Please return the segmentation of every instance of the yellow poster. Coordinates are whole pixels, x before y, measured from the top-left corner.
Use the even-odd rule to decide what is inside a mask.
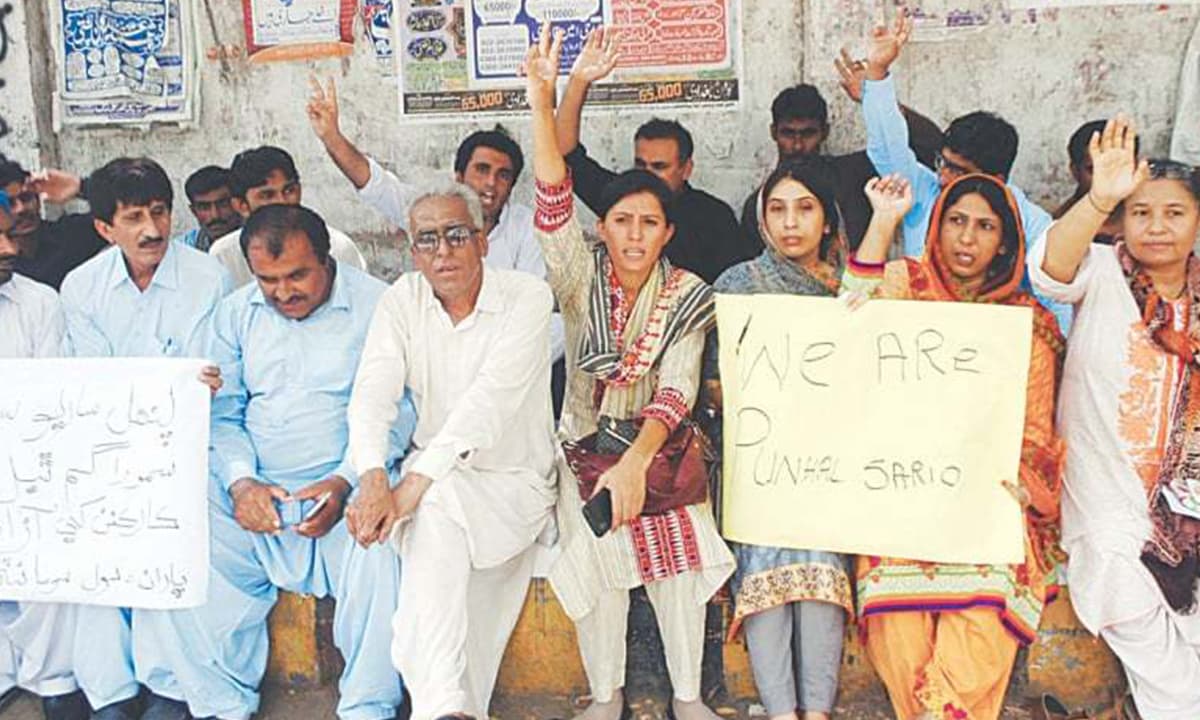
[[[964,563],[1011,563],[1023,560],[1023,518],[1019,505],[1002,483],[1018,481],[1033,314],[1029,308],[958,303],[872,300],[853,312],[835,299],[774,295],[717,296],[724,423],[723,535],[742,543]]]

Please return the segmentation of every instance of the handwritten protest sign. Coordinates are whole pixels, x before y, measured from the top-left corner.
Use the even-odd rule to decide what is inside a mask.
[[[209,390],[196,379],[203,361],[175,359],[93,359],[85,360],[0,360],[0,372],[5,390],[0,399],[0,599],[73,602],[163,609],[198,606],[206,601],[208,570],[207,467]]]
[[[745,543],[950,562],[1015,563],[1023,559],[1023,520],[1019,506],[1001,482],[1016,481],[1021,450],[1032,321],[1030,309],[950,303],[875,300],[853,313],[836,300],[772,295],[744,296],[720,295],[717,300],[724,416],[723,532],[727,538]]]

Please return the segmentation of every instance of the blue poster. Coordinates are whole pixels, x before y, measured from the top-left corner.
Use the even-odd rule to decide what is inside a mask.
[[[520,69],[530,43],[538,34],[543,22],[550,21],[554,29],[565,32],[561,61],[562,73],[568,73],[592,28],[603,24],[607,0],[473,0],[470,4],[469,69],[473,86],[491,81],[510,81],[520,76]]]

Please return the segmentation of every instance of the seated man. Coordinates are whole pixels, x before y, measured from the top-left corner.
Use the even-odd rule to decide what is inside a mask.
[[[346,410],[362,345],[375,307],[387,285],[331,257],[327,226],[316,213],[302,206],[270,205],[251,213],[242,232],[241,247],[258,282],[229,295],[216,309],[208,355],[222,367],[224,389],[214,399],[210,501],[212,549],[209,602],[197,609],[138,613],[137,636],[155,637],[165,665],[176,678],[192,715],[247,719],[259,708],[258,688],[267,666],[269,644],[267,620],[280,589],[336,599],[333,636],[346,661],[337,713],[342,720],[377,720],[394,717],[403,697],[400,679],[389,663],[389,620],[398,600],[399,568],[394,555],[385,547],[356,547],[341,516],[358,479],[348,464]],[[412,425],[411,405],[398,412],[402,421],[382,440],[388,460],[402,456]]]
[[[771,107],[770,135],[776,146],[779,166],[795,158],[819,155],[830,130],[827,105],[819,90],[811,84],[800,84],[783,90],[774,98]],[[842,223],[851,249],[857,249],[871,218],[871,208],[863,189],[867,181],[877,174],[865,151],[861,151],[828,157],[831,174],[835,178],[836,200]],[[922,163],[931,164],[942,144],[942,131],[930,120],[912,110],[902,108],[909,131],[911,147]],[[864,64],[842,57],[837,62],[846,94],[855,102],[861,102]],[[755,208],[759,190],[756,186],[743,203],[741,226],[747,243],[762,248],[758,214]]]
[[[179,235],[176,239],[196,249],[207,252],[213,241],[241,227],[243,219],[233,207],[230,186],[229,170],[212,165],[201,168],[188,177],[184,187],[189,203],[189,208],[199,225]]]
[[[454,161],[454,179],[472,188],[479,196],[484,212],[483,230],[488,240],[488,252],[484,261],[489,267],[524,271],[544,280],[546,271],[541,249],[533,234],[533,212],[529,207],[511,201],[511,192],[524,167],[524,158],[520,147],[501,125],[493,129],[472,132],[458,145]],[[417,189],[382,167],[372,158],[362,153],[340,130],[338,97],[333,80],[324,89],[314,78],[311,82],[313,92],[307,110],[311,125],[337,167],[354,186],[359,197],[395,226],[407,226],[409,209]],[[564,357],[562,319],[557,313],[551,321],[552,359],[556,362]]]
[[[300,178],[292,158],[286,151],[274,146],[261,146],[238,154],[234,159],[230,171],[230,179],[233,207],[245,219],[258,208],[273,204],[297,205],[301,203],[302,189]],[[227,269],[233,279],[235,288],[252,283],[254,278],[242,250],[240,232],[235,230],[215,240],[208,251]],[[330,255],[339,262],[367,271],[366,260],[352,240],[345,234],[333,228],[328,228],[330,236]]]
[[[760,239],[749,242],[741,232],[735,214],[726,203],[712,195],[691,186],[689,182],[694,166],[692,135],[681,124],[673,120],[654,118],[641,125],[634,135],[635,167],[649,171],[664,181],[673,194],[668,212],[675,220],[675,234],[664,253],[672,264],[694,273],[710,284],[726,269],[737,263],[757,256],[763,247]],[[611,31],[596,29],[589,35],[572,69],[558,109],[556,118],[559,147],[573,175],[574,192],[593,212],[599,214],[603,189],[618,175],[591,158],[580,141],[581,112],[591,85],[607,77],[616,65],[617,43]]]
[[[58,170],[48,170],[33,176],[16,162],[6,161],[0,155],[0,189],[8,194],[13,222],[10,235],[20,248],[20,255],[15,266],[15,271],[31,279],[58,289],[67,274],[109,246],[94,228],[91,213],[67,214],[55,221],[43,220],[41,195],[45,193],[52,202],[63,203],[81,194],[81,182],[78,177]]]
[[[417,195],[411,207],[410,235],[417,272],[405,274],[384,294],[368,333],[349,408],[351,461],[359,475],[363,502],[348,518],[360,543],[383,541],[399,523],[395,539],[404,572],[393,628],[392,660],[402,673],[413,700],[412,720],[457,717],[485,717],[505,646],[522,608],[532,571],[534,541],[551,528],[556,489],[549,384],[549,326],[553,302],[548,285],[528,274],[484,266],[487,249],[482,206],[473,190],[455,182]],[[404,463],[401,482],[388,496],[388,434],[406,386],[411,390],[418,416],[412,455]]]
[[[169,242],[173,188],[163,169],[152,160],[123,158],[111,161],[91,176],[89,196],[97,232],[116,248],[101,253],[68,274],[62,285],[62,302],[66,324],[65,347],[76,357],[204,357],[204,342],[214,306],[230,289],[227,275],[212,258],[180,243]],[[139,683],[147,685],[153,694],[142,720],[159,720],[174,717],[169,711],[180,693],[171,675],[160,671],[156,653],[161,649],[151,637],[135,649],[129,609],[80,605],[74,651],[75,675],[100,720],[131,720],[138,717]],[[221,384],[215,368],[210,368],[201,379],[214,388]]]
[[[900,174],[911,183],[915,204],[905,217],[902,229],[905,255],[918,258],[923,254],[926,235],[933,209],[943,187],[962,175],[980,173],[996,176],[1006,182],[1016,158],[1019,138],[1016,129],[997,115],[978,110],[953,120],[945,131],[943,148],[935,160],[936,171],[921,165],[909,145],[908,131],[896,96],[894,80],[889,71],[912,33],[912,21],[901,7],[893,28],[877,27],[868,40],[868,53],[862,105],[868,140],[867,152],[879,175]],[[1007,184],[1017,203],[1025,236],[1031,244],[1053,221],[1046,211],[1028,199],[1020,189]],[[1071,307],[1039,295],[1034,291],[1040,303],[1054,313],[1064,334],[1070,329]],[[1027,277],[1022,286],[1028,287]]]
[[[76,606],[72,604],[0,601],[0,695],[18,686],[40,696],[45,720],[87,720],[91,711],[73,675],[72,648],[75,631]],[[8,196],[0,189],[0,358],[37,358],[58,356],[61,346],[63,322],[57,294],[49,287],[12,272],[21,249],[9,234],[13,224]]]

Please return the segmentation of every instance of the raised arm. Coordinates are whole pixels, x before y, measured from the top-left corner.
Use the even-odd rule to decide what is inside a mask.
[[[911,184],[902,175],[895,174],[880,178],[873,178],[867,182],[864,191],[872,207],[872,217],[861,244],[846,266],[842,280],[842,294],[854,297],[859,301],[873,295],[884,277],[884,267],[888,254],[888,250],[904,217],[913,205],[913,194]]]
[[[546,185],[558,185],[563,183],[567,176],[567,169],[559,143],[554,112],[555,92],[563,35],[561,30],[552,32],[548,23],[542,26],[538,39],[529,48],[525,62],[527,97],[531,110],[534,150],[534,171],[536,181]]]
[[[556,119],[558,135],[558,146],[561,154],[567,155],[579,145],[582,107],[592,84],[607,77],[613,70],[619,57],[617,50],[617,32],[601,26],[593,29],[589,34],[572,68]]]
[[[941,128],[931,120],[914,109],[900,105],[909,138],[909,145],[921,162],[931,167],[935,157],[941,149],[943,134]],[[864,83],[867,78],[867,61],[852,59],[847,49],[843,46],[839,56],[835,58],[835,66],[840,77],[840,83],[847,96],[856,104],[862,104]]]
[[[1102,133],[1094,133],[1089,143],[1089,152],[1093,162],[1093,181],[1091,189],[1056,222],[1048,230],[1042,269],[1053,279],[1064,284],[1073,281],[1095,236],[1116,207],[1136,189],[1149,175],[1148,163],[1144,160],[1139,163],[1135,155],[1136,133],[1129,119],[1120,114],[1107,122]]]
[[[890,68],[909,39],[912,31],[912,22],[900,8],[893,27],[878,26],[874,28],[868,42],[868,51],[862,95],[862,105],[867,134],[867,153],[879,174],[901,173],[915,183],[922,167],[911,147],[908,125],[897,99],[894,84],[890,74]]]
[[[311,94],[306,110],[313,131],[324,146],[327,152],[342,173],[358,189],[362,189],[370,179],[371,171],[367,157],[341,133],[339,125],[339,109],[336,85],[333,78],[329,78],[324,88],[315,76],[310,75],[309,80]]]

